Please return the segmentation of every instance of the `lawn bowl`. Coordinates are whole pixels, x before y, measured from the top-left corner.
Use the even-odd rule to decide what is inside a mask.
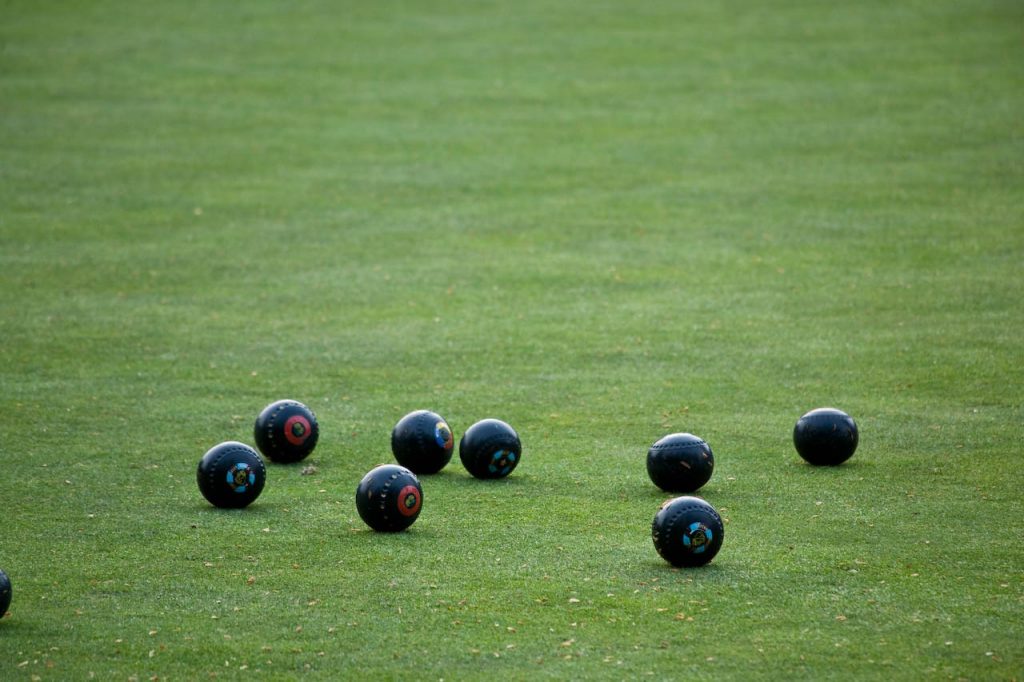
[[[254,437],[256,445],[262,454],[276,463],[292,463],[300,461],[309,455],[314,449],[318,441],[319,427],[315,414],[305,405],[295,400],[279,400],[269,405],[257,416],[254,426]]]
[[[676,433],[665,436],[652,445],[647,454],[647,470],[650,478],[658,487],[667,492],[693,492],[699,489],[709,481],[713,473],[714,459],[710,446],[703,439],[688,433]]]
[[[854,420],[846,413],[838,409],[826,407],[812,410],[803,415],[796,423],[793,433],[793,441],[798,454],[810,464],[821,466],[834,466],[843,463],[853,455],[857,447],[859,438],[858,428]]]
[[[652,525],[652,539],[657,552],[672,565],[678,567],[696,567],[709,563],[721,548],[724,536],[724,523],[715,508],[701,498],[690,496],[682,496],[664,502],[655,516]]]
[[[509,424],[497,419],[484,419],[473,424],[462,436],[459,446],[459,455],[464,466],[474,477],[482,479],[494,479],[507,477],[518,465],[522,457],[522,446],[519,436]]]
[[[0,619],[2,619],[7,612],[11,602],[12,596],[12,587],[10,579],[4,571],[0,569]]]
[[[365,523],[373,529],[382,532],[395,532],[405,530],[417,519],[422,508],[423,494],[420,482],[415,474],[407,468],[397,465],[385,464],[375,468],[366,474],[357,486],[356,495],[356,504],[358,513]]]
[[[437,473],[449,463],[454,450],[454,439],[453,432],[444,418],[433,412],[425,410],[418,410],[405,415],[395,426],[391,435],[391,449],[398,463],[419,475]]]
[[[197,470],[197,483],[204,497],[213,505],[222,508],[242,508],[247,506],[259,496],[264,488],[266,477],[266,470],[263,460],[255,450],[247,445],[234,441],[228,441],[215,446],[205,453],[199,463]]]

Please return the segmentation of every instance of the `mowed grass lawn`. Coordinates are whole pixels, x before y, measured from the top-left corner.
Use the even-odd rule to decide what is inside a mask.
[[[1015,1],[717,2],[30,2],[0,3],[0,566],[15,584],[12,607],[0,624],[0,678],[17,680],[270,678],[572,679],[1024,679],[1024,506],[1021,502],[1024,368],[1024,7]],[[457,461],[424,482],[423,514],[405,534],[374,534],[357,517],[353,491],[365,471],[390,459],[389,432],[401,415],[423,407],[442,413],[460,436],[478,418],[501,417],[522,435],[523,464],[503,482],[473,480]],[[654,552],[649,523],[665,498],[645,474],[646,448],[676,430],[700,434],[715,449],[716,474],[700,493],[727,518],[724,548],[705,569],[674,570]],[[263,495],[245,511],[215,510],[197,492],[194,467],[205,450],[224,439],[251,442],[255,414],[280,397],[305,401],[320,417],[320,446],[302,466],[271,466]],[[860,450],[839,469],[806,466],[791,447],[792,425],[803,412],[826,404],[846,409],[860,424]]]

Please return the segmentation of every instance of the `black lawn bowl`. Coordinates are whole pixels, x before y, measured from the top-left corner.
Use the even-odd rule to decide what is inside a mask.
[[[254,449],[240,442],[228,441],[215,446],[205,453],[199,463],[197,470],[197,483],[204,497],[213,505],[223,508],[244,508],[255,500],[263,490],[266,479],[266,469],[262,458]]]
[[[464,466],[474,477],[482,479],[495,479],[507,477],[520,463],[522,455],[522,446],[518,434],[509,424],[497,419],[484,419],[473,424],[462,436],[459,446],[460,458]]]
[[[797,422],[794,428],[793,437],[795,447],[800,456],[810,464],[822,466],[834,466],[843,463],[853,455],[857,447],[859,438],[858,428],[854,420],[846,413],[838,409],[825,407],[812,410],[803,415]]]
[[[254,426],[254,437],[256,445],[262,454],[276,463],[292,463],[300,461],[309,455],[315,448],[319,435],[319,426],[314,413],[302,403],[292,400],[279,400],[267,406],[257,417]]]
[[[418,518],[422,507],[423,494],[420,482],[413,472],[402,466],[386,464],[374,468],[363,477],[356,490],[356,504],[359,515],[368,526],[377,531],[384,532],[395,532],[405,530]]]
[[[405,415],[395,426],[391,435],[391,449],[398,463],[419,475],[438,473],[450,462],[454,449],[454,437],[451,429],[443,417],[433,412],[425,410],[418,410]]]
[[[721,547],[724,535],[723,521],[713,506],[698,497],[684,496],[666,501],[658,511],[652,523],[652,539],[658,554],[675,567],[696,567],[709,563],[715,556]]]
[[[10,579],[4,571],[0,569],[0,619],[2,619],[7,612],[11,602],[12,596],[12,587]]]
[[[647,470],[651,479],[658,487],[667,492],[693,492],[699,489],[709,481],[713,473],[714,459],[710,446],[703,439],[688,433],[674,433],[666,436],[655,442],[648,452],[647,459]]]

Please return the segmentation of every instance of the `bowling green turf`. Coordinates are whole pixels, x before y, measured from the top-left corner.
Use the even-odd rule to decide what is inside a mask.
[[[5,2],[0,4],[0,559],[15,588],[10,613],[0,621],[0,680],[401,679],[1024,679],[1024,504],[1021,499],[1024,372],[1024,8],[1011,0],[808,1],[360,2]],[[353,491],[366,470],[390,459],[389,430],[403,414],[424,407],[443,414],[459,436],[477,419],[500,417],[520,431],[523,463],[503,482],[473,480],[457,461],[424,481],[423,514],[405,534],[374,534],[357,517]],[[711,443],[718,466],[701,493],[727,519],[723,549],[705,569],[675,571],[654,552],[649,524],[666,495],[645,474],[646,448],[670,432],[693,432]],[[247,510],[217,511],[198,494],[194,469],[204,451],[222,440],[251,441],[255,414],[280,397],[305,401],[320,417],[320,446],[302,465],[270,467],[264,494]],[[847,410],[861,426],[860,450],[841,468],[811,468],[794,453],[790,433],[801,413],[826,404]]]

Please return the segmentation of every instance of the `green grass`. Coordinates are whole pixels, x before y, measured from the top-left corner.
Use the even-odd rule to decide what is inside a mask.
[[[0,625],[0,679],[354,678],[1024,679],[1024,506],[1020,497],[1024,378],[1024,53],[1019,2],[807,2],[234,3],[14,2],[0,3],[0,563],[14,583],[14,603]],[[476,482],[454,461],[442,474],[424,478],[424,513],[406,534],[373,534],[357,517],[352,494],[363,472],[390,459],[389,430],[404,413],[421,407],[441,412],[459,435],[478,418],[500,417],[517,427],[526,447],[523,463],[505,482]],[[723,551],[703,570],[673,570],[654,553],[648,525],[665,496],[646,479],[646,447],[672,430],[698,433],[714,447],[718,471],[701,493],[728,518]],[[263,497],[243,512],[216,511],[200,498],[193,475],[202,452],[220,440],[251,440],[252,421],[263,406],[284,396],[308,403],[322,424],[314,475],[273,465]],[[789,440],[797,416],[821,404],[842,407],[859,421],[862,445],[852,461],[836,470],[804,466]]]

